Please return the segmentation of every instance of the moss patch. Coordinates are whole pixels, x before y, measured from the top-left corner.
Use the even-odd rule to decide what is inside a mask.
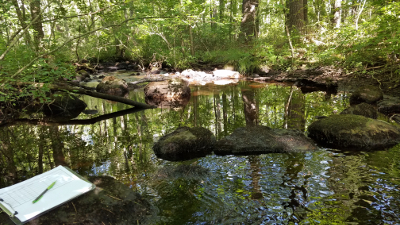
[[[308,129],[309,137],[313,139],[321,145],[328,147],[333,147],[341,149],[345,148],[368,149],[366,150],[385,148],[390,147],[400,142],[400,132],[398,128],[388,123],[378,120],[368,118],[363,116],[347,114],[343,114],[339,115],[334,115],[317,121],[310,125]]]

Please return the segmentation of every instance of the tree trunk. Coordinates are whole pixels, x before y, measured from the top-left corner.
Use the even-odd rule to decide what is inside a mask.
[[[225,4],[225,0],[219,0],[219,21],[222,23],[224,20],[224,16]]]
[[[44,35],[42,23],[42,17],[41,13],[40,0],[31,0],[30,4],[31,18],[32,22],[36,17],[40,17],[36,20],[36,22],[32,24],[32,26],[34,30],[34,43],[36,51],[39,51],[41,47],[41,42],[44,37]]]
[[[287,7],[289,10],[286,16],[287,16],[287,25],[291,33],[304,34],[305,30],[305,24],[304,17],[305,19],[304,11],[303,6],[304,8],[303,0],[287,0]]]
[[[19,21],[23,29],[24,28],[27,26],[26,22],[26,18],[24,5],[22,5],[22,12],[20,8],[17,0],[12,0],[12,2],[15,8],[17,15]],[[29,34],[29,32],[25,32],[25,41],[27,45],[30,45],[31,43],[31,38]]]
[[[341,22],[341,10],[342,12],[341,5],[341,0],[335,0],[333,10],[333,21],[332,21],[335,28],[340,28]]]
[[[259,4],[258,0],[243,0],[242,10],[242,14],[241,29],[240,39],[246,42],[248,42],[256,38],[257,36],[256,15],[257,17],[257,8]]]
[[[304,16],[303,14],[304,18],[303,16],[304,20],[304,27],[305,25],[304,33],[307,33],[307,29],[306,27],[308,23],[308,9],[307,0],[303,0],[303,12]]]

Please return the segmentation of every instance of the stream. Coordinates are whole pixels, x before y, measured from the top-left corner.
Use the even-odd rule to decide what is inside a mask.
[[[0,189],[39,174],[40,170],[46,171],[63,162],[83,176],[111,176],[149,200],[158,210],[157,215],[151,220],[151,224],[376,224],[400,224],[400,145],[387,150],[347,152],[334,149],[321,148],[317,151],[302,153],[276,153],[248,156],[210,156],[181,162],[172,162],[157,158],[152,151],[153,143],[163,136],[182,126],[206,128],[213,132],[217,140],[250,123],[277,128],[298,129],[307,132],[307,126],[319,117],[339,113],[348,106],[348,93],[342,91],[330,96],[320,91],[302,93],[298,87],[282,83],[258,83],[246,81],[223,85],[208,84],[204,85],[191,85],[191,97],[188,103],[175,108],[157,108],[123,115],[86,125],[41,126],[21,125],[0,128]],[[85,96],[80,98],[88,104],[87,109],[98,110],[97,114],[81,114],[77,119],[87,119],[131,108],[126,105]],[[144,88],[129,92],[129,99],[144,103]],[[43,161],[43,168],[39,168],[38,158]],[[6,160],[12,156],[15,161]]]

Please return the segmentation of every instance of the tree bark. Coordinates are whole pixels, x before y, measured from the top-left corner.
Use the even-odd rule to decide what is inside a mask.
[[[222,23],[224,20],[224,16],[225,4],[225,0],[219,0],[219,21]]]
[[[242,15],[241,28],[240,39],[243,41],[248,42],[254,39],[258,36],[256,23],[257,9],[259,4],[258,0],[243,0],[242,9]]]
[[[342,12],[341,5],[341,0],[335,0],[333,10],[333,21],[332,21],[335,28],[340,28],[341,22],[341,10]]]
[[[286,16],[287,16],[287,25],[291,33],[295,32],[296,33],[301,34],[299,35],[304,34],[305,30],[305,22],[304,17],[305,19],[304,10],[304,5],[303,0],[287,0],[287,7],[289,10]]]
[[[32,26],[35,32],[34,33],[34,42],[36,51],[40,51],[39,50],[41,47],[41,42],[44,37],[44,35],[42,23],[42,18],[41,11],[40,0],[31,0],[30,7],[31,14],[31,18],[32,22],[36,17],[40,17],[32,24]]]
[[[303,0],[303,7],[304,21],[304,25],[307,25],[308,23],[308,2],[307,0]]]

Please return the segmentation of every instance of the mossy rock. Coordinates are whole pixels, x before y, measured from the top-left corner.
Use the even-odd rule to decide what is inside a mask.
[[[356,105],[364,102],[370,104],[376,104],[378,101],[383,99],[383,93],[381,89],[379,87],[370,85],[368,86],[363,86],[355,90],[350,97],[350,105]]]
[[[191,128],[187,127],[181,127],[173,132],[162,137],[153,147],[153,149],[157,157],[171,161],[180,161],[192,159],[205,156],[212,153],[216,140],[212,132],[204,128],[200,127]]]
[[[324,147],[330,147],[340,149],[369,150],[382,149],[388,148],[400,143],[400,132],[398,128],[386,122],[365,117],[364,116],[348,114],[342,114],[338,115],[334,115],[315,121],[308,128],[308,136]]]
[[[359,115],[374,119],[377,119],[378,115],[378,113],[377,109],[373,106],[369,104],[365,103],[360,103],[362,104],[353,105],[341,112],[341,114],[348,114]]]
[[[87,106],[86,103],[81,100],[74,95],[66,92],[55,92],[51,97],[53,101],[51,103],[47,104],[43,107],[43,113],[48,117],[56,121],[67,121],[78,116]]]
[[[214,153],[218,155],[255,155],[269,153],[277,153],[300,152],[317,150],[317,148],[311,139],[306,137],[303,132],[296,130],[274,129],[264,126],[249,126],[236,129],[231,135],[225,137],[217,142]]]

